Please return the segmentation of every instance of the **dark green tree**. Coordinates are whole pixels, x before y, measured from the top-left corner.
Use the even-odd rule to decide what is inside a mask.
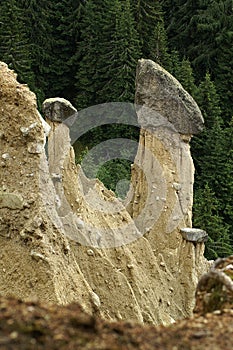
[[[14,69],[17,72],[19,80],[24,83],[27,83],[31,89],[35,89],[35,84],[34,75],[32,71],[32,67],[31,46],[28,39],[23,20],[24,18],[24,14],[19,7],[17,1],[13,0],[7,0],[0,3],[0,59],[8,64],[10,68]]]
[[[162,0],[161,2],[164,13],[165,27],[167,32],[170,48],[178,50],[182,57],[188,57],[188,49],[190,46],[190,41],[192,41],[195,35],[195,32],[192,32],[194,28],[193,29],[192,17],[196,14],[199,7],[199,1],[189,0]]]
[[[194,137],[192,141],[192,153],[194,160],[196,171],[196,179],[195,184],[198,187],[205,182],[211,183],[209,177],[214,177],[214,172],[215,162],[219,159],[221,150],[221,140],[223,137],[223,133],[221,111],[219,97],[214,82],[212,81],[209,73],[207,73],[204,80],[199,85],[196,91],[195,98],[203,114],[205,125],[204,129],[200,135]],[[212,157],[212,162],[207,161],[209,157]],[[207,169],[205,170],[206,166],[209,170],[207,179]]]
[[[215,184],[218,188],[217,196],[221,204],[221,211],[225,221],[230,226],[231,238],[232,246],[233,244],[233,118],[232,120],[225,129],[224,127],[221,148],[222,146],[222,151],[220,155],[219,163],[215,170],[216,171],[216,175],[218,182]]]
[[[81,25],[80,36],[79,42],[77,44],[77,48],[76,53],[73,58],[73,62],[77,63],[76,86],[77,95],[76,100],[77,109],[81,109],[98,103],[96,96],[97,92],[102,86],[102,74],[98,72],[97,67],[103,58],[103,49],[105,49],[106,42],[108,42],[110,46],[113,30],[114,32],[115,18],[114,5],[107,1],[106,3],[100,0],[94,1],[91,0],[86,3],[80,25]]]
[[[98,72],[102,72],[102,88],[97,93],[97,101],[102,102],[134,102],[135,86],[135,77],[137,61],[140,57],[140,47],[139,36],[135,28],[136,26],[131,9],[129,0],[125,0],[124,2],[116,1],[115,4],[115,26],[111,41],[105,45],[106,51],[102,53],[102,59],[97,65]]]
[[[175,50],[173,50],[170,55],[170,70],[169,68],[170,73],[174,75],[179,81],[186,90],[187,90],[194,98],[197,92],[197,88],[195,82],[193,71],[189,59],[185,58],[181,59],[179,53]]]
[[[77,98],[76,102],[79,109],[88,106],[105,102],[122,101],[132,101],[134,94],[134,85],[136,65],[137,60],[140,56],[139,38],[135,28],[135,24],[131,10],[129,0],[122,2],[118,0],[112,1],[108,0],[104,1],[94,1],[90,0],[86,4],[81,26],[81,40],[78,44],[76,58],[78,62],[78,71],[76,76]]]
[[[192,142],[192,152],[196,170],[195,181],[194,224],[207,229],[210,236],[210,243],[209,248],[211,252],[221,256],[229,252],[229,245],[233,243],[231,234],[233,226],[233,215],[232,206],[233,184],[232,177],[233,173],[232,136],[232,125],[224,129],[219,102],[219,97],[214,84],[211,80],[210,75],[207,73],[204,81],[200,84],[196,98],[202,111],[206,124],[205,129],[200,136],[194,138]]]
[[[195,71],[195,75],[199,82],[202,80],[206,71],[210,72],[213,80],[220,94],[220,102],[224,120],[229,121],[233,113],[233,103],[230,94],[232,84],[233,60],[233,15],[232,0],[216,1],[218,0],[194,1],[190,0],[184,1],[176,0],[172,6],[170,1],[162,1],[165,14],[166,26],[170,47],[178,50],[182,56],[188,57]]]
[[[218,1],[210,1],[206,1],[206,6],[201,7],[197,13],[192,19],[193,26],[196,28],[195,33],[195,43],[188,48],[189,56],[193,62],[193,64],[198,71],[204,70],[208,69],[212,75],[214,81],[220,95],[221,108],[224,114],[224,119],[229,120],[233,113],[233,102],[229,92],[231,89],[233,82],[233,11],[232,0]],[[199,1],[200,5],[203,2]]]
[[[233,114],[232,85],[233,87],[233,14],[233,7],[231,11],[231,16],[228,17],[229,24],[227,25],[231,28],[223,28],[221,34],[216,36],[216,44],[218,48],[216,56],[217,63],[214,70],[215,83],[221,97],[221,108],[223,112],[224,119],[230,121],[230,119]]]
[[[49,76],[51,64],[52,48],[51,50],[52,34],[52,28],[49,23],[50,5],[48,1],[43,0],[39,1],[33,0],[18,0],[18,5],[24,15],[24,25],[28,40],[30,44],[31,48],[31,61],[32,59],[31,70],[33,71],[35,78],[35,90],[40,105],[46,97],[50,96],[49,93]]]
[[[82,20],[81,41],[78,47],[79,68],[76,76],[78,93],[76,102],[78,109],[107,102],[133,102],[135,89],[135,77],[137,60],[140,58],[140,44],[135,22],[132,12],[129,0],[122,2],[118,0],[113,1],[107,0],[105,1],[89,1],[86,5],[84,14]],[[124,117],[121,124],[103,125],[83,136],[80,141],[79,148],[86,149],[101,143],[105,140],[112,139],[119,137],[138,139],[138,129],[124,124],[126,119]],[[117,176],[112,176],[113,173],[121,177],[124,173],[130,174],[128,161],[115,159],[101,168],[98,175],[109,188],[114,189],[116,185]],[[113,167],[114,171],[110,171],[109,163]],[[109,114],[113,113],[109,110]]]
[[[195,227],[199,227],[203,229],[207,232],[209,236],[209,240],[206,244],[206,248],[205,255],[208,259],[215,259],[218,257],[222,257],[233,254],[233,247],[231,243],[229,226],[224,220],[219,211],[219,209],[221,206],[214,192],[210,188],[208,184],[206,183],[203,188],[201,188],[195,191],[194,201],[193,218],[193,223]]]
[[[157,56],[161,58],[161,53],[166,49],[161,45],[164,45],[165,37],[164,29],[163,24],[163,16],[160,2],[157,0],[135,0],[131,2],[134,13],[135,18],[137,25],[137,30],[139,34],[141,42],[142,50],[143,57],[153,59]]]
[[[150,54],[149,58],[153,60],[158,63],[165,68],[165,69],[170,70],[171,66],[171,58],[168,51],[167,35],[165,30],[164,23],[163,19],[161,17],[161,20],[156,23],[154,30],[152,34],[148,39],[148,45],[150,48]]]
[[[48,75],[47,76],[48,90],[46,94],[52,96],[56,96],[65,97],[73,102],[76,95],[74,87],[75,83],[75,76],[77,69],[77,67],[72,57],[76,54],[76,42],[79,35],[79,29],[78,24],[80,19],[82,7],[83,6],[81,1],[69,0],[63,0],[50,3],[49,18],[49,25],[52,29],[50,40],[50,58]]]
[[[198,104],[201,108],[205,122],[205,126],[207,130],[213,127],[217,122],[218,125],[218,123],[222,124],[222,111],[220,105],[220,97],[215,85],[211,78],[209,71],[205,76],[204,80],[199,84],[197,92],[195,97]]]

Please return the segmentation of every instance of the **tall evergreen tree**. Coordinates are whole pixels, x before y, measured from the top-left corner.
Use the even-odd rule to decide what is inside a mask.
[[[220,94],[221,98],[221,108],[226,120],[230,121],[233,114],[233,101],[232,97],[233,75],[233,5],[232,1],[228,1],[227,8],[228,16],[227,14],[225,18],[226,24],[223,18],[221,32],[216,37],[216,44],[218,48],[216,57],[217,63],[214,69],[215,84]],[[231,7],[229,6],[231,2]]]
[[[78,47],[76,59],[79,61],[78,70],[76,77],[77,81],[77,107],[81,108],[100,103],[118,101],[132,101],[134,93],[134,80],[137,59],[140,58],[140,52],[138,35],[135,29],[135,23],[132,15],[129,0],[122,2],[118,0],[112,1],[108,0],[102,1],[94,1],[90,0],[86,5],[84,14],[82,19],[81,40]]]
[[[98,64],[98,71],[102,73],[103,82],[103,86],[97,93],[97,100],[101,102],[114,102],[112,101],[121,102],[134,102],[135,86],[135,75],[137,62],[140,57],[140,47],[139,36],[137,32],[135,23],[131,9],[129,0],[125,0],[124,2],[116,1],[115,4],[115,19],[116,19],[114,31],[110,42],[106,47],[107,51],[102,53],[102,60]]]
[[[51,47],[52,37],[52,28],[49,23],[50,5],[49,1],[43,0],[39,1],[33,0],[18,0],[18,5],[24,15],[24,24],[28,40],[30,44],[31,48],[31,57],[32,61],[31,68],[34,74],[35,78],[35,91],[40,104],[45,98],[45,96],[49,97],[49,77],[51,62],[52,51]]]
[[[44,98],[58,95],[66,98],[72,100],[75,95],[74,86],[74,79],[76,68],[72,61],[72,57],[75,52],[75,45],[77,38],[79,29],[78,25],[81,13],[82,5],[82,0],[66,0],[53,2],[32,0],[19,0],[18,3],[24,16],[24,24],[28,39],[31,45],[32,69],[34,73],[35,77],[36,92],[41,102]]]
[[[232,0],[218,1],[209,1],[206,2],[206,6],[201,7],[196,16],[191,19],[196,29],[195,43],[191,47],[189,44],[189,55],[193,61],[194,66],[199,70],[203,69],[207,69],[211,72],[217,88],[221,96],[220,100],[221,104],[221,108],[224,113],[225,118],[229,121],[233,113],[233,101],[230,93],[233,82],[233,11]]]
[[[211,187],[215,193],[215,188],[212,187],[213,183],[213,179],[215,176],[215,166],[221,156],[221,144],[223,136],[223,130],[222,126],[223,122],[221,116],[221,111],[219,97],[214,82],[212,81],[209,73],[207,73],[204,80],[199,84],[196,95],[196,100],[201,109],[205,123],[205,130],[199,135],[194,137],[192,141],[192,153],[194,160],[196,171],[196,179],[195,184],[197,188],[206,183],[212,184]]]
[[[77,68],[74,63],[73,58],[76,52],[76,42],[78,35],[78,28],[77,24],[80,19],[81,10],[82,6],[82,2],[78,0],[61,0],[63,1],[50,2],[49,23],[52,29],[50,44],[51,50],[49,69],[49,73],[47,77],[48,87],[48,92],[54,96],[59,95],[71,100],[73,103],[75,95],[74,87],[75,83],[75,74]]]
[[[170,70],[170,57],[168,53],[168,47],[167,36],[164,24],[163,14],[161,6],[160,1],[156,0],[151,1],[139,0],[135,1],[131,0],[131,3],[137,25],[136,27],[139,34],[141,44],[142,56],[153,60],[161,65],[166,69]]]
[[[233,226],[233,204],[232,200],[233,192],[233,182],[232,178],[233,172],[233,155],[232,149],[233,145],[232,136],[232,129],[231,124],[228,129],[224,129],[221,114],[221,109],[219,105],[219,97],[214,84],[211,80],[210,75],[206,74],[205,80],[200,84],[196,98],[201,108],[206,124],[205,129],[200,136],[194,138],[192,142],[192,152],[196,170],[195,181],[194,224],[208,229],[211,241],[210,249],[218,255],[226,253],[230,243],[233,243],[231,233]]]
[[[23,20],[24,19],[24,15],[18,5],[17,0],[5,0],[0,3],[0,59],[8,64],[10,68],[14,69],[17,72],[19,80],[24,83],[26,83],[33,89],[35,88],[34,75],[32,70],[31,46],[28,40]]]
[[[188,92],[194,97],[195,97],[197,89],[195,82],[193,71],[189,59],[185,58],[181,59],[179,53],[175,50],[173,50],[170,55],[170,67],[169,69],[170,73],[174,75]]]
[[[76,87],[77,95],[76,102],[78,109],[81,109],[96,104],[96,94],[100,87],[102,78],[100,74],[97,71],[97,66],[101,56],[101,49],[106,41],[110,43],[115,21],[115,14],[110,11],[112,6],[108,1],[107,4],[100,0],[94,1],[90,0],[85,5],[81,22],[80,40],[77,44],[77,50],[73,60],[78,65],[76,77]]]
[[[232,246],[233,244],[233,119],[225,129],[224,127],[221,148],[222,146],[222,151],[219,158],[219,163],[215,170],[218,182],[215,184],[218,188],[217,196],[221,204],[221,211],[226,223],[230,226],[231,238]]]
[[[140,58],[140,43],[133,14],[131,8],[129,0],[123,2],[118,0],[92,1],[90,0],[86,5],[81,27],[81,41],[78,45],[78,54],[76,58],[79,62],[79,68],[76,76],[78,93],[76,102],[78,110],[92,105],[108,102],[133,102],[134,98],[135,84],[135,76],[137,60]],[[138,138],[138,129],[125,125],[120,124],[112,125],[113,124],[100,127],[96,130],[91,131],[80,139],[81,148],[91,147],[107,139],[111,139],[119,137],[134,138]],[[98,175],[105,184],[105,185],[114,190],[118,181],[127,174],[130,176],[130,163],[122,156],[123,159],[113,160],[100,169]],[[111,167],[114,171],[109,171]]]
[[[212,128],[215,124],[219,123],[222,124],[222,113],[220,105],[220,97],[216,87],[214,83],[211,78],[209,71],[205,76],[205,79],[199,84],[196,96],[197,103],[198,103],[202,110],[203,115],[204,117],[206,130]]]
[[[225,222],[219,210],[221,206],[214,192],[210,188],[208,184],[205,184],[205,186],[195,191],[194,200],[193,221],[194,227],[200,227],[206,231],[209,235],[209,239],[206,244],[206,248],[205,255],[208,259],[215,259],[218,257],[222,257],[233,254],[233,248],[230,236],[230,229],[229,225]]]
[[[154,30],[152,34],[148,39],[148,46],[150,49],[150,54],[148,58],[152,59],[153,60],[163,66],[165,69],[170,70],[171,66],[171,58],[168,52],[167,34],[166,33],[163,20],[161,17],[161,20],[156,23]]]
[[[229,91],[231,91],[233,71],[233,15],[232,0],[225,0],[221,1],[213,0],[199,1],[185,0],[175,0],[172,6],[171,1],[163,0],[163,8],[166,13],[166,26],[170,45],[184,55],[190,59],[191,63],[195,70],[195,75],[200,82],[207,71],[210,72],[220,94],[221,107],[224,114],[224,119],[229,121],[233,113],[233,103]],[[171,5],[173,10],[171,12]]]
[[[166,49],[160,44],[163,44],[164,46],[165,36],[163,24],[163,16],[161,6],[159,0],[132,0],[131,2],[134,12],[135,18],[137,25],[137,30],[140,36],[143,57],[146,58],[155,59],[157,55],[161,60],[161,52]]]
[[[190,41],[192,41],[195,35],[195,32],[193,32],[193,28],[192,17],[196,14],[199,7],[199,0],[196,1],[192,0],[161,0],[162,6],[164,11],[165,27],[166,27],[170,45],[171,49],[175,49],[179,51],[181,56],[188,57],[188,49],[190,46]]]

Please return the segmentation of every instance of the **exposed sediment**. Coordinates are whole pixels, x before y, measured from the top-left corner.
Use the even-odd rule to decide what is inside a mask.
[[[207,263],[203,256],[204,242],[196,243],[185,241],[180,232],[181,227],[191,227],[192,191],[194,170],[188,142],[192,133],[201,129],[202,120],[198,107],[174,78],[164,79],[169,85],[175,83],[175,88],[171,89],[177,106],[181,105],[179,118],[185,120],[185,130],[173,124],[175,116],[168,119],[167,114],[176,113],[176,107],[164,114],[159,110],[154,109],[155,99],[154,84],[161,84],[158,71],[165,77],[167,73],[151,61],[144,60],[139,63],[137,75],[136,103],[144,106],[138,112],[141,128],[140,145],[133,168],[131,198],[124,206],[100,181],[87,179],[80,168],[75,165],[74,153],[70,143],[68,126],[60,121],[49,118],[46,125],[37,111],[35,95],[24,85],[18,83],[15,74],[2,62],[0,66],[0,155],[1,159],[0,186],[0,270],[0,294],[11,295],[25,299],[36,298],[61,304],[78,301],[88,313],[96,313],[106,319],[115,320],[131,320],[148,323],[168,324],[177,319],[191,315],[194,304],[194,294],[198,278],[207,268]],[[150,123],[143,124],[140,120],[148,120],[146,108],[149,108]],[[44,148],[46,135],[48,135],[48,149]],[[196,116],[189,122],[188,116],[191,112]],[[159,90],[166,91],[166,85],[160,85]],[[121,245],[122,239],[126,244]]]

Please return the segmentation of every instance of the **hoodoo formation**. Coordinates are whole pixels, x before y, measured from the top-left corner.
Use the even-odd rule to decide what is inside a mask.
[[[132,183],[128,199],[123,203],[98,180],[89,180],[75,163],[74,152],[70,144],[69,127],[62,121],[77,111],[64,99],[49,99],[44,102],[44,122],[37,109],[35,96],[28,88],[17,81],[16,76],[4,63],[0,63],[0,156],[1,160],[0,183],[0,287],[1,295],[18,297],[27,300],[35,297],[41,301],[48,301],[60,304],[79,303],[88,314],[97,314],[106,320],[133,320],[143,323],[168,324],[192,314],[196,286],[200,275],[207,271],[208,263],[203,256],[204,241],[187,241],[179,230],[191,227],[194,167],[190,153],[189,141],[191,136],[202,129],[203,119],[196,103],[173,77],[158,65],[149,60],[140,60],[137,68],[136,91],[136,106],[141,130],[138,151],[132,170]],[[45,151],[46,136],[48,140]],[[131,240],[133,234],[137,239]],[[128,244],[121,245],[122,240]]]

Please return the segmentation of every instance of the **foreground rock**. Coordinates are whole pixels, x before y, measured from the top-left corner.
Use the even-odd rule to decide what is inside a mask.
[[[46,125],[37,110],[35,97],[26,86],[18,83],[15,74],[4,64],[0,64],[0,156],[1,160],[0,183],[0,255],[0,285],[1,295],[12,295],[27,300],[35,297],[42,301],[49,301],[60,304],[67,304],[78,301],[86,312],[91,315],[96,314],[107,320],[131,320],[143,323],[168,324],[192,314],[194,303],[194,293],[199,275],[207,270],[207,264],[203,256],[204,244],[188,242],[181,237],[180,228],[191,226],[193,167],[188,144],[189,134],[175,133],[172,123],[162,116],[162,122],[155,135],[142,124],[141,143],[146,145],[148,152],[144,158],[140,148],[132,171],[133,201],[128,204],[128,211],[120,201],[97,180],[88,180],[75,164],[74,153],[70,144],[68,127],[57,117],[58,111],[68,110],[68,115],[76,110],[63,100],[49,102],[46,108],[49,116],[55,114]],[[201,118],[195,104],[191,110],[199,120],[197,129],[200,129]],[[181,118],[190,111],[190,107],[182,109]],[[142,109],[143,114],[139,111],[139,118],[148,118]],[[143,174],[149,174],[147,187]],[[45,139],[48,135],[48,146],[45,153]],[[139,92],[142,79],[138,79],[137,88]],[[157,113],[154,117],[152,107],[152,118],[157,124]],[[182,104],[182,93],[176,98]],[[192,126],[188,131],[195,131],[192,119]],[[136,238],[133,242],[129,239],[133,234]],[[141,166],[142,172],[137,172],[137,166]],[[121,246],[122,238],[127,244]],[[150,99],[154,99],[153,90]],[[139,75],[142,68],[139,64]],[[184,94],[186,102],[188,94]],[[142,64],[152,64],[146,61]]]
[[[108,322],[84,312],[81,306],[77,303],[65,307],[33,301],[26,303],[13,298],[0,297],[0,349],[35,350],[71,349],[128,350],[135,349],[148,350],[153,349],[182,350],[186,349],[199,350],[231,350],[233,343],[233,284],[232,280],[233,274],[233,256],[223,259],[219,259],[214,263],[210,272],[202,276],[198,284],[196,295],[195,317],[177,322],[169,327],[162,327],[144,326],[130,322]]]
[[[143,326],[127,322],[110,323],[84,313],[81,307],[77,304],[72,304],[66,307],[30,302],[26,303],[11,298],[7,299],[2,297],[0,299],[0,348],[3,350],[15,349],[16,350],[53,350],[57,349],[62,350],[74,350],[78,349],[87,350],[91,349],[106,350],[157,350],[182,350],[186,349],[199,350],[232,350],[233,328],[233,310],[227,309],[221,312],[215,313],[208,313],[205,317],[201,316],[197,316],[192,319],[180,321],[169,327],[163,327]]]
[[[198,284],[196,294],[196,300],[195,313],[204,314],[215,311],[221,313],[222,310],[233,308],[233,256],[222,259],[217,259],[213,265],[210,271],[202,276]]]

